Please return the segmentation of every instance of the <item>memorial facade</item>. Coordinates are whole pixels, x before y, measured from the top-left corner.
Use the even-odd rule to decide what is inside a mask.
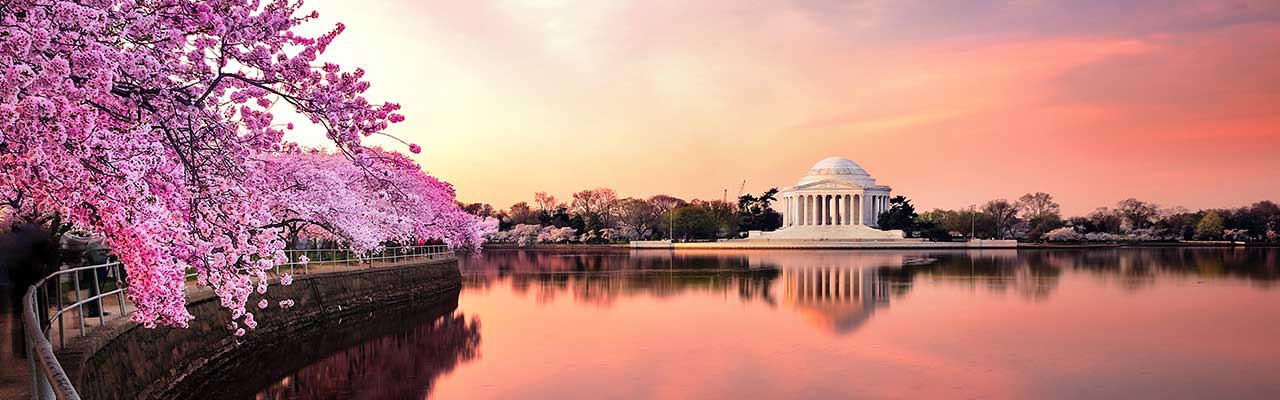
[[[881,185],[864,169],[856,163],[843,157],[829,157],[818,162],[793,186],[784,188],[779,192],[778,203],[782,207],[783,225],[779,230],[771,232],[752,232],[749,238],[766,239],[823,240],[900,239],[904,237],[901,230],[879,230],[877,222],[879,215],[890,208],[891,187]]]

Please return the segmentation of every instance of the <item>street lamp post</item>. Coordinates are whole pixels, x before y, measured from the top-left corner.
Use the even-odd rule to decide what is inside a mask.
[[[669,218],[669,239],[673,244],[674,242],[673,228],[674,208],[668,210]]]
[[[971,241],[976,239],[976,204],[971,206]]]

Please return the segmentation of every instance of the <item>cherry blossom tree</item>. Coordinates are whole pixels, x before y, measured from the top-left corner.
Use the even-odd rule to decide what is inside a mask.
[[[285,150],[283,135],[294,126],[277,122],[275,112],[295,112],[321,129],[339,153],[361,167],[371,167],[371,158],[395,158],[364,148],[361,140],[403,120],[396,103],[374,103],[362,95],[370,86],[361,69],[347,70],[319,58],[344,28],[341,24],[315,38],[296,33],[296,28],[318,16],[300,11],[301,0],[79,0],[14,0],[0,3],[0,171],[0,199],[20,218],[35,220],[52,214],[73,226],[100,232],[129,273],[129,299],[138,307],[132,318],[146,326],[161,324],[185,326],[192,316],[185,310],[184,273],[193,268],[200,284],[210,286],[235,318],[252,320],[243,307],[250,294],[266,292],[267,271],[283,260],[284,239],[272,216],[274,193],[254,189],[254,169],[260,155]],[[475,222],[449,213],[413,235],[423,237],[438,228],[452,243],[479,242],[474,230],[446,229]],[[405,174],[396,182],[414,197],[450,197],[453,193],[447,184],[423,175]],[[369,239],[365,232],[343,231],[362,241]]]
[[[537,238],[538,242],[545,243],[565,243],[574,241],[578,239],[576,230],[569,227],[560,227],[546,226],[548,227],[543,227]]]
[[[1085,236],[1076,231],[1074,227],[1061,227],[1045,233],[1043,237],[1045,240],[1055,242],[1079,242],[1085,240]]]
[[[517,224],[512,229],[495,233],[490,236],[490,241],[501,243],[513,243],[520,247],[525,247],[537,243],[540,234],[544,228],[542,226],[534,224]]]
[[[318,149],[296,150],[265,155],[257,159],[250,182],[255,189],[263,194],[270,215],[266,218],[276,222],[267,226],[284,228],[289,243],[294,243],[301,234],[342,242],[356,252],[377,251],[387,242],[406,244],[430,240],[441,240],[454,246],[473,250],[478,248],[484,235],[480,219],[464,212],[455,205],[453,189],[450,185],[426,174],[417,164],[397,153],[391,153],[375,148],[368,148],[367,165],[353,163],[343,155]]]

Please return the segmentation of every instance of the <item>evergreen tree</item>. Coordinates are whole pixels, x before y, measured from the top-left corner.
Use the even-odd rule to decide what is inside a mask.
[[[899,229],[909,233],[916,232],[920,227],[919,216],[915,210],[909,199],[904,196],[899,195],[890,199],[890,206],[888,210],[880,214],[877,220],[878,226],[882,229]]]
[[[1224,221],[1220,214],[1215,210],[1211,210],[1204,215],[1196,226],[1196,232],[1198,237],[1204,239],[1216,239],[1221,238],[1224,228],[1225,230]]]

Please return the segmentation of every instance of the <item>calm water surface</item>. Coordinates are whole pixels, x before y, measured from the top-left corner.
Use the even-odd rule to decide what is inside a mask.
[[[465,285],[456,302],[412,327],[374,337],[312,361],[258,393],[263,398],[726,398],[1280,398],[1280,249],[1098,249],[1053,251],[750,251],[573,253],[495,250],[463,263]]]

